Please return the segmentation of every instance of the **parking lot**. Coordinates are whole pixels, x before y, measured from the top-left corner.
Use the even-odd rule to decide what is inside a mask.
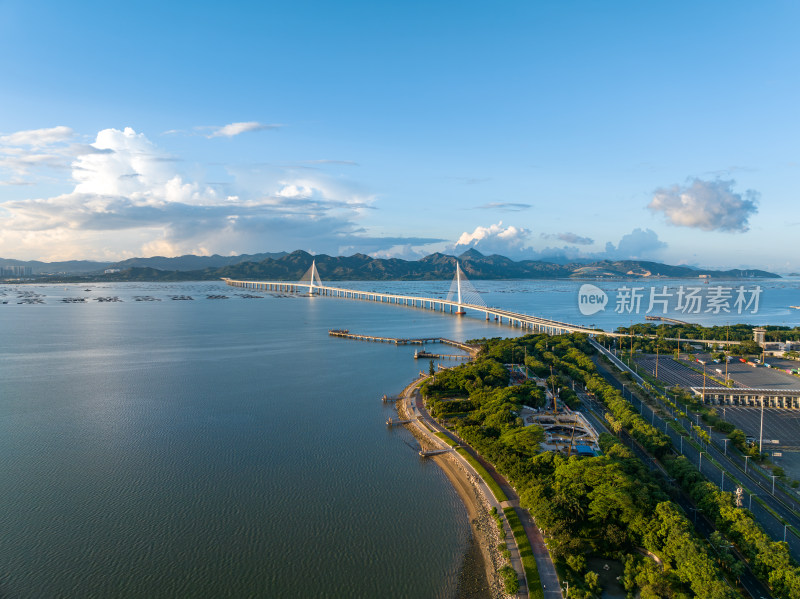
[[[760,389],[800,389],[800,377],[776,369],[763,366],[754,367],[733,359],[727,366],[727,374],[734,382],[736,387]],[[658,378],[671,386],[676,384],[686,388],[703,386],[703,375],[675,361],[672,355],[658,357]],[[706,368],[708,375],[724,380],[726,368],[726,363],[713,363],[708,355],[700,355],[696,357],[707,361]],[[656,355],[641,354],[636,356],[636,362],[648,374],[655,376]],[[798,365],[798,363],[786,360],[777,360],[771,359],[770,363],[774,362],[776,366],[783,363]],[[705,385],[712,386],[718,385],[708,377]],[[696,367],[702,371],[703,365],[695,362]]]
[[[737,360],[733,360],[728,365],[728,375],[743,386],[752,388],[765,389],[796,389],[800,388],[800,378],[785,372],[775,369],[762,366],[754,367],[748,365]],[[724,373],[724,364],[721,365]]]
[[[771,453],[778,452],[783,455],[770,458],[774,463],[782,467],[791,478],[800,479],[800,410],[792,410],[764,408],[763,451]],[[717,406],[720,415],[750,436],[758,443],[760,429],[761,409],[730,406],[725,407]],[[773,444],[772,440],[777,440],[778,444]]]
[[[702,374],[696,372],[674,360],[671,355],[666,356],[660,356],[658,359],[658,379],[663,381],[670,386],[679,385],[684,388],[695,387],[702,387],[704,378]],[[636,361],[640,368],[652,376],[655,376],[656,368],[656,356],[647,354],[636,355]],[[708,378],[705,383],[710,386],[718,384]],[[703,365],[698,365],[701,369]]]

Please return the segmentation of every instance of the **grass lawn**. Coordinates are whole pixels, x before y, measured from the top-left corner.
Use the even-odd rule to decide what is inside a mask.
[[[508,498],[499,485],[491,476],[488,471],[463,448],[460,447],[455,450],[464,457],[483,479],[494,495],[497,501],[500,502],[508,501]]]

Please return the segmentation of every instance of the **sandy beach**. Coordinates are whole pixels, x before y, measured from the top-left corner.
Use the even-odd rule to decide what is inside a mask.
[[[503,559],[498,548],[500,541],[496,524],[490,513],[489,505],[475,481],[474,476],[468,472],[449,454],[442,454],[428,459],[433,459],[446,475],[464,504],[471,524],[472,544],[465,558],[459,577],[458,591],[456,595],[457,599],[475,599],[487,597],[494,599],[502,599],[508,597],[496,572]],[[418,424],[412,423],[406,427],[424,447],[426,443],[425,437],[417,428]],[[398,415],[402,418],[406,418],[405,403],[399,400],[396,404]]]

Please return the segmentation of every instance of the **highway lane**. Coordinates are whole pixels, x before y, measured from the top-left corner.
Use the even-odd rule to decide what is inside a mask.
[[[718,486],[724,485],[725,477],[707,460],[703,462],[700,453],[706,453],[715,459],[727,473],[729,484],[731,479],[737,479],[748,494],[757,496],[772,510],[789,523],[794,530],[785,528],[781,522],[756,502],[747,502],[756,519],[774,540],[782,541],[785,533],[790,550],[795,559],[800,559],[800,538],[795,531],[800,531],[800,517],[792,506],[798,505],[794,499],[785,495],[776,488],[776,494],[772,494],[771,485],[752,472],[752,467],[745,474],[743,457],[741,466],[735,462],[735,455],[724,455],[724,451],[713,445],[702,444],[699,452],[688,443],[683,442],[683,451],[706,475],[709,471],[716,472],[716,476],[706,476]],[[639,412],[647,412],[655,426],[669,434],[673,441],[674,447],[679,447],[680,440],[677,433],[666,425],[665,421],[646,404],[628,390],[625,396]],[[691,422],[687,419],[675,419],[689,435],[695,438],[696,434],[691,428]],[[607,380],[618,389],[623,390],[623,385],[613,378]],[[592,340],[594,346],[608,356],[608,351]],[[612,355],[612,361],[621,364],[624,370],[631,371]],[[669,413],[669,408],[662,403],[660,407]]]

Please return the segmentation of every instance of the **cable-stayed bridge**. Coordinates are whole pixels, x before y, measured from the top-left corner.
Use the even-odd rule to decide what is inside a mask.
[[[487,321],[493,319],[500,323],[530,331],[555,335],[572,333],[603,334],[611,336],[628,336],[623,334],[607,332],[600,330],[519,313],[494,307],[488,307],[462,271],[456,261],[456,272],[446,299],[341,288],[323,284],[320,278],[314,261],[311,266],[298,282],[278,281],[250,281],[225,278],[223,280],[230,286],[259,291],[273,291],[335,297],[339,298],[378,302],[439,311],[456,315],[463,315],[470,311],[482,314]]]

